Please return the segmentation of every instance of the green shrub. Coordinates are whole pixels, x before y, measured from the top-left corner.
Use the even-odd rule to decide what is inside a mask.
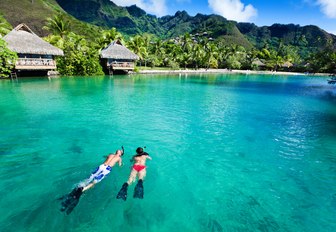
[[[2,39],[0,37],[0,77],[8,77],[11,71],[14,69],[17,58],[17,54],[8,49],[6,42]]]

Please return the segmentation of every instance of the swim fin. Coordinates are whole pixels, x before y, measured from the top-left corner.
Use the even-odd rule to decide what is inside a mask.
[[[134,192],[134,193],[133,197],[136,198],[143,199],[144,191],[143,184],[143,180],[140,179],[135,187]]]
[[[61,203],[62,206],[61,211],[63,212],[65,211],[67,215],[69,215],[77,205],[81,196],[83,192],[83,187],[76,187],[76,188],[72,190],[69,194],[66,195],[61,198],[62,202]]]
[[[118,193],[117,195],[117,199],[121,199],[125,201],[126,201],[127,196],[128,184],[129,183],[124,183],[122,186],[122,187]]]

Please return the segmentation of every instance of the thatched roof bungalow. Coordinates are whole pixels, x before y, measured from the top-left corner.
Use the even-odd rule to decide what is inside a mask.
[[[127,72],[133,70],[134,70],[135,65],[135,61],[139,59],[139,57],[134,53],[128,49],[124,46],[122,44],[119,40],[115,41],[114,41],[101,51],[100,55],[102,60],[102,64],[104,68],[105,72],[112,73],[119,70]]]
[[[287,61],[283,63],[282,66],[284,68],[289,68],[293,66],[293,64],[291,62]]]
[[[28,26],[24,24],[20,24],[5,36],[2,38],[7,42],[9,49],[17,53],[19,58],[15,66],[15,70],[56,70],[56,62],[54,58],[56,56],[63,56],[64,54],[62,50],[53,46],[36,35]]]
[[[263,63],[260,59],[256,59],[251,63],[254,65],[260,67],[265,67],[266,66],[265,63]]]

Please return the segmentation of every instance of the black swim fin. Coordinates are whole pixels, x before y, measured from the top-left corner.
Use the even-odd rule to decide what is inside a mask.
[[[122,186],[122,187],[118,193],[117,195],[117,199],[121,199],[125,201],[126,201],[127,197],[128,184],[126,183],[125,182]]]
[[[143,182],[144,181],[140,179],[135,187],[134,191],[134,195],[132,196],[135,198],[143,199],[144,193]]]
[[[83,192],[83,187],[76,187],[76,188],[72,190],[69,194],[66,195],[61,198],[62,202],[61,203],[62,206],[61,211],[63,212],[65,211],[67,215],[69,215],[77,205],[81,196]]]

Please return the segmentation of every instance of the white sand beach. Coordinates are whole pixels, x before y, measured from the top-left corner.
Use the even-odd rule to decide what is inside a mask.
[[[144,70],[140,70],[137,74],[231,74],[257,74],[278,75],[309,75],[324,76],[328,76],[331,74],[325,73],[313,73],[315,74],[309,73],[290,72],[280,71],[266,71],[246,70],[239,70],[219,69],[196,69],[198,70],[192,69],[168,70],[148,69]]]

